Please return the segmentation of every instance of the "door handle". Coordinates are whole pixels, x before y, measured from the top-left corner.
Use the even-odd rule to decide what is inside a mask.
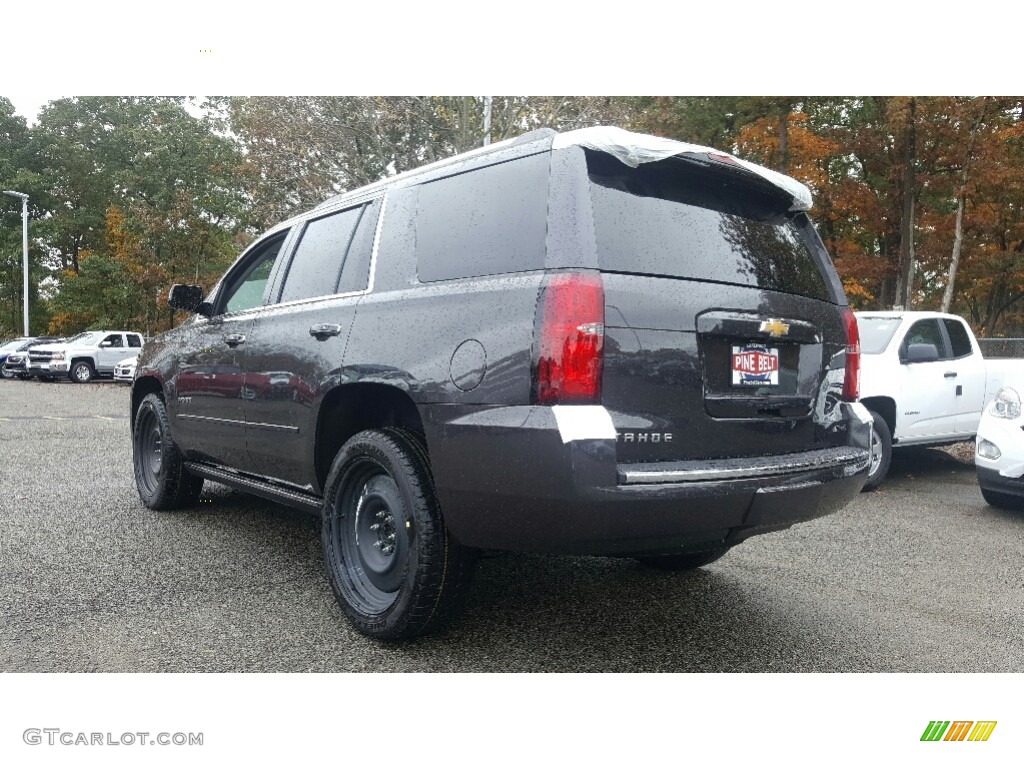
[[[224,341],[229,347],[234,348],[244,343],[246,339],[246,336],[242,334],[228,334],[224,336]]]
[[[319,341],[326,341],[329,337],[341,335],[342,325],[332,324],[317,324],[310,327],[309,331],[310,335],[314,337]]]
[[[948,371],[944,373],[944,378],[954,378],[958,376],[957,372],[953,371]]]

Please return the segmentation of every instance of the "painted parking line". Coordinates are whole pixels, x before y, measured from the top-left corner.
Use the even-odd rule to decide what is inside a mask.
[[[73,421],[92,420],[97,419],[109,421],[126,421],[130,418],[126,416],[91,415],[93,416],[18,416],[0,417],[0,421],[4,422],[23,421],[38,421],[42,420],[53,421]]]

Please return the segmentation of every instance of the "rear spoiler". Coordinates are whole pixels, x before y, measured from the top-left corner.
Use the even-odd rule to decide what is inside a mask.
[[[790,212],[800,212],[809,210],[813,203],[810,189],[800,182],[788,176],[713,148],[681,142],[670,139],[631,132],[611,126],[598,126],[557,134],[552,143],[552,149],[578,146],[612,155],[628,166],[635,168],[642,163],[653,162],[672,156],[689,155],[700,161],[713,162],[734,166],[738,169],[757,176],[789,195],[791,201]]]

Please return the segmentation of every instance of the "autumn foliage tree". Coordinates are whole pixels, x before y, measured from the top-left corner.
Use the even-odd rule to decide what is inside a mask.
[[[190,113],[184,99],[165,97],[84,97],[50,102],[29,129],[0,98],[0,134],[11,139],[0,147],[0,175],[30,192],[33,203],[33,312],[54,312],[52,329],[67,333],[98,325],[128,325],[152,334],[175,321],[165,302],[167,285],[178,280],[210,287],[252,235],[335,194],[482,144],[485,98],[472,96],[323,97],[239,97],[210,99],[201,119]],[[815,203],[811,213],[854,308],[948,308],[967,317],[981,334],[1024,335],[1024,124],[1021,97],[888,96],[880,97],[735,96],[721,97],[558,97],[496,96],[488,99],[493,142],[546,125],[561,130],[606,123],[729,150],[797,177],[813,190]],[[0,333],[17,319],[16,210],[0,207]]]

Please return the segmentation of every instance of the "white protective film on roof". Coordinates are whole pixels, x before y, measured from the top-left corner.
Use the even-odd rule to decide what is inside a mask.
[[[759,165],[749,162],[717,149],[644,134],[636,133],[612,126],[598,126],[560,133],[553,140],[552,149],[579,146],[613,155],[626,165],[635,168],[642,163],[657,161],[678,154],[715,154],[728,156],[741,167],[762,177],[792,196],[793,202],[789,210],[806,211],[812,207],[811,191],[802,183],[790,177]]]

